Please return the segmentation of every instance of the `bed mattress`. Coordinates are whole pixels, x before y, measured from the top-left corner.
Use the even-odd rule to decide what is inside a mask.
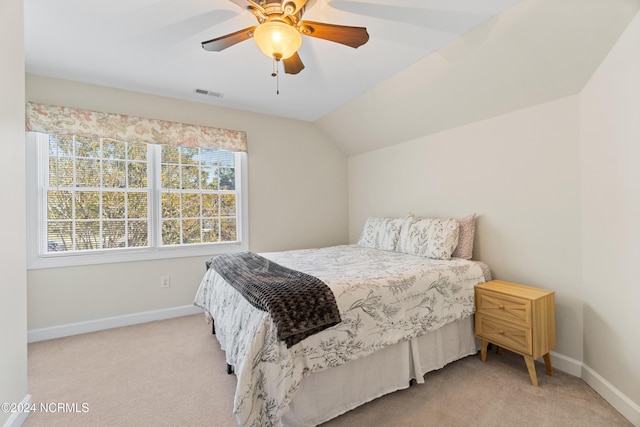
[[[340,323],[306,339],[289,348],[276,338],[276,328],[268,314],[254,307],[212,270],[206,272],[193,303],[207,311],[215,320],[217,337],[226,355],[227,363],[234,367],[238,381],[234,403],[234,412],[240,425],[278,426],[289,411],[293,400],[300,391],[303,380],[311,374],[337,367],[368,356],[402,342],[408,342],[453,322],[470,317],[474,312],[474,285],[485,281],[482,269],[477,263],[460,259],[436,260],[395,252],[349,245],[325,248],[260,254],[274,262],[319,278],[330,287],[335,296],[342,319]]]

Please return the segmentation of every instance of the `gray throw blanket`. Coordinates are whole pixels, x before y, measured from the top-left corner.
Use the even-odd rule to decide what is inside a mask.
[[[252,252],[229,254],[214,257],[205,264],[215,271],[244,296],[253,306],[270,314],[277,329],[277,337],[289,347],[316,333],[339,323],[341,319],[334,294],[327,285],[316,277],[282,266]]]

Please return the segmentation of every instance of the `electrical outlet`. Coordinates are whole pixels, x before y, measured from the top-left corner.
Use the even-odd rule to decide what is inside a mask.
[[[160,285],[161,288],[169,288],[171,284],[170,276],[166,275],[168,276],[161,276],[161,280]]]

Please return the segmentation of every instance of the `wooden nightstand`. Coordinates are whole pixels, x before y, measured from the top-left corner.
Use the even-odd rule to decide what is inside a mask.
[[[475,317],[475,334],[482,341],[481,360],[486,361],[488,342],[523,356],[533,385],[538,386],[534,361],[543,356],[548,376],[553,374],[549,353],[556,345],[555,318],[555,293],[547,290],[497,280],[493,280],[476,286],[475,291],[476,312]]]

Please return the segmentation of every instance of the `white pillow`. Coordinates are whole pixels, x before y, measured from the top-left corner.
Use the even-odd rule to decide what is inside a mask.
[[[358,243],[359,246],[393,251],[396,249],[401,227],[404,221],[404,218],[391,218],[369,217],[366,222],[362,233]]]
[[[409,237],[409,233],[412,223],[419,220],[420,218],[411,213],[404,217],[397,245],[396,246],[396,251],[403,252],[407,251],[400,249],[407,247]]]
[[[403,228],[397,247],[397,251],[428,258],[446,260],[450,259],[453,252],[457,246],[459,233],[459,222],[455,219],[446,219],[414,218],[408,226]]]

